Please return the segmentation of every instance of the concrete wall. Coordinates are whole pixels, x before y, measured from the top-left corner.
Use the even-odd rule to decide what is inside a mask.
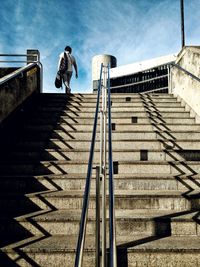
[[[20,68],[7,67],[9,68],[0,68],[0,78],[1,78],[17,70],[18,69]]]
[[[171,70],[171,78],[170,82],[171,86],[171,90],[173,94],[181,98],[183,102],[183,104],[186,104],[186,109],[191,111],[192,115],[195,115],[199,122],[200,114],[200,82],[197,81],[190,76],[175,67],[174,66]],[[200,78],[200,47],[188,46],[190,47],[184,47],[177,57],[176,63],[194,75]]]
[[[36,65],[30,69],[23,72],[23,75],[19,75],[11,80],[7,82],[2,84],[0,87],[0,123],[12,112],[23,103],[24,100],[26,99],[35,92],[39,92],[40,88],[40,71],[39,67]],[[6,75],[5,77],[1,79],[1,81],[7,77]]]

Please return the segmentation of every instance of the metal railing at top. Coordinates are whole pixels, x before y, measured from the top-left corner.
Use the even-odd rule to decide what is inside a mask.
[[[0,63],[35,63],[39,62],[39,55],[37,54],[0,54],[0,58],[5,57],[3,58],[8,57],[13,57],[20,58],[18,57],[26,58],[26,60],[9,60],[3,59],[5,60],[0,60]],[[35,60],[31,60],[30,57],[35,58],[37,59]]]
[[[108,142],[109,168],[109,238],[110,242],[109,265],[111,267],[117,267],[116,239],[115,228],[115,220],[114,197],[113,165],[112,156],[112,135],[111,112],[110,82],[109,68],[110,67],[101,65],[100,77],[98,86],[97,99],[94,122],[91,144],[89,158],[87,174],[84,195],[80,224],[75,261],[75,267],[81,267],[83,260],[84,246],[86,235],[86,229],[88,213],[91,182],[92,174],[95,143],[98,119],[98,113],[100,113],[100,159],[99,166],[96,167],[96,243],[96,254],[95,252],[96,260],[96,267],[107,267],[107,261],[106,236],[108,232],[106,229],[106,190],[106,184],[107,172],[106,168],[107,162],[107,144]],[[102,184],[102,215],[100,215],[100,180]],[[102,218],[102,230],[100,236],[100,216]],[[100,106],[100,94],[102,97],[101,109]],[[107,138],[107,128],[108,130],[108,141]],[[106,103],[108,98],[108,104]],[[102,239],[100,243],[100,237]],[[103,246],[100,248],[100,244]]]
[[[40,92],[42,92],[43,88],[43,66],[41,62],[39,60],[39,55],[37,54],[0,54],[0,58],[4,57],[24,57],[28,59],[24,60],[2,60],[0,59],[0,64],[5,63],[26,63],[27,65],[20,67],[12,72],[0,78],[0,86],[5,83],[8,82],[14,78],[21,75],[22,76],[25,71],[27,71],[35,66],[38,66],[40,70]],[[31,58],[35,58],[37,60],[32,60]],[[6,67],[5,65],[4,67]]]
[[[157,90],[163,91],[167,89],[169,80],[168,78],[169,76],[169,71],[170,65],[174,62],[172,61],[171,61],[164,64],[155,66],[148,69],[143,70],[136,73],[131,74],[120,77],[115,78],[111,78],[111,89],[112,93],[140,93],[145,92],[156,89]]]

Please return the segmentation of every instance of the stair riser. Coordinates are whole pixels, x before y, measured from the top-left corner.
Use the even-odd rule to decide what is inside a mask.
[[[162,266],[167,267],[188,267],[199,266],[200,260],[199,254],[194,252],[162,252],[156,251],[154,250],[149,252],[141,251],[138,252],[133,249],[131,251],[130,248],[126,256],[127,258],[128,256],[127,262],[128,260],[128,266],[133,267],[158,267]]]
[[[146,140],[140,141],[141,140],[131,141],[117,141],[113,140],[112,146],[115,151],[119,148],[119,142],[120,142],[120,149],[123,150],[159,150],[166,149],[166,146],[172,148],[176,149],[191,150],[199,150],[200,148],[200,140],[197,140],[193,142],[188,140],[189,141],[182,141],[170,142],[172,141],[165,142],[153,141],[155,140],[150,141]],[[30,141],[26,141],[19,143],[16,147],[16,149],[21,149],[21,150],[25,149],[31,151],[30,150],[42,148],[47,149],[69,149],[73,150],[80,149],[85,149],[89,150],[90,146],[90,142],[82,140],[83,141],[72,141],[64,140],[62,141],[57,139],[51,140],[51,141],[47,143],[42,141],[36,141],[34,142]],[[99,148],[99,143],[97,140],[96,144],[96,148]]]
[[[7,158],[3,157],[2,160],[14,160],[18,162],[27,162],[40,160],[41,161],[48,161],[52,160],[54,161],[58,160],[75,161],[83,161],[87,162],[89,158],[89,151],[56,151],[50,150],[42,153],[34,152],[24,152],[20,151],[12,152]],[[162,151],[144,151],[131,151],[127,152],[119,151],[113,151],[113,161],[121,161],[122,159],[125,161],[132,160],[137,161],[141,161],[141,163],[144,161],[168,161],[181,160],[181,161],[185,160],[184,156],[177,152],[171,151],[166,152]],[[98,162],[100,159],[100,152],[96,151],[94,154],[94,162]],[[193,152],[186,154],[192,158],[194,158]],[[198,158],[200,158],[200,154],[199,152]]]
[[[77,220],[78,221],[66,222],[35,222],[36,226],[32,225],[31,223],[25,222],[19,222],[19,223],[23,228],[21,234],[18,230],[17,234],[19,235],[24,233],[24,227],[29,232],[34,235],[41,235],[41,233],[40,229],[44,229],[51,235],[68,235],[73,234],[78,235],[79,231],[79,221]],[[130,220],[124,221],[123,219],[120,223],[120,221],[116,220],[116,231],[117,235],[121,236],[130,234],[137,234],[135,235],[141,234],[154,235],[156,232],[156,223],[151,221],[138,221]],[[96,230],[95,227],[95,222],[93,221],[88,221],[87,226],[87,234],[90,234],[95,235]],[[8,226],[7,224],[6,230],[8,230]],[[107,227],[109,227],[109,225],[107,222]],[[11,228],[10,230],[16,230],[12,228]],[[38,228],[37,230],[37,226],[38,224]],[[1,232],[4,230],[3,228]]]
[[[126,107],[112,107],[112,112],[127,112],[142,111],[146,111],[146,109],[141,102],[141,105],[134,106],[130,107],[124,106]],[[83,112],[95,112],[95,107],[76,107],[71,106],[67,107],[65,113],[69,113],[72,112],[76,114],[79,114]],[[162,112],[162,111],[169,112],[175,111],[173,112],[181,112],[185,111],[185,108],[180,106],[171,107],[167,106],[169,107],[158,106],[155,111]],[[63,111],[63,108],[61,107],[48,107],[42,107],[37,110],[41,113],[42,112],[59,112]],[[150,106],[149,105],[148,111],[152,112],[153,111],[156,109]]]
[[[61,139],[61,138],[65,140],[78,140],[76,141],[84,140],[91,141],[92,137],[92,133],[90,132],[67,132],[67,133],[60,131],[55,131],[52,133],[45,132],[39,133],[41,132],[36,132],[34,135],[30,134],[26,138],[32,140],[46,140],[49,138],[49,134],[50,135],[52,139]],[[152,132],[145,133],[145,132],[125,133],[121,132],[121,133],[113,131],[112,138],[114,140],[123,140],[121,139],[128,140],[136,140],[134,139],[141,140],[156,139],[156,133]],[[96,135],[96,140],[100,140],[100,134],[99,131]],[[172,139],[172,137],[166,134],[161,135],[166,136]],[[200,135],[199,138],[200,140]]]
[[[18,266],[23,267],[30,267],[35,266],[50,267],[48,266],[55,267],[59,267],[61,266],[70,267],[74,266],[75,258],[75,248],[73,251],[69,251],[65,250],[61,252],[62,251],[46,252],[41,252],[37,253],[25,252],[25,258],[22,258],[24,257],[20,255],[24,253],[19,253],[19,254],[15,252],[7,253],[8,257],[10,257]],[[95,255],[94,248],[92,248],[92,252],[88,252],[88,251],[84,252],[84,254],[83,267],[94,266],[95,266]],[[27,258],[32,260],[30,261],[35,263],[34,264],[29,264]]]
[[[171,211],[172,210],[184,211],[193,208],[200,208],[200,200],[192,200],[190,201],[185,198],[181,196],[172,197],[168,196],[164,197],[156,196],[151,196],[145,195],[147,196],[126,196],[128,197],[115,196],[115,205],[116,209],[136,209],[134,210],[141,209],[151,209]],[[71,196],[67,197],[53,197],[49,196],[41,197],[41,200],[37,197],[29,197],[29,199],[17,199],[19,207],[21,205],[28,207],[31,203],[31,205],[35,204],[41,209],[51,210],[52,205],[55,209],[76,210],[81,210],[83,201],[82,197],[75,197]],[[8,199],[10,200],[3,199],[1,204],[2,210],[6,209],[7,210],[13,209],[16,203],[16,199]],[[95,209],[96,203],[95,198],[91,195],[90,200],[89,209]]]
[[[128,124],[122,124],[116,123],[115,126],[115,130],[113,130],[113,134],[116,131],[126,131],[127,133],[137,131],[154,131],[158,132],[167,131],[170,133],[170,131],[200,131],[200,126],[192,124],[190,125],[182,123],[183,124],[164,124],[160,123],[156,124],[157,123],[149,124],[142,124],[142,122],[141,121],[137,123],[131,123],[131,119],[127,119]],[[88,125],[80,124],[70,124],[62,123],[62,124],[56,127],[55,128],[55,129],[60,130],[73,132],[78,131],[87,131],[85,132],[91,131],[92,133],[93,128],[93,124],[86,124]],[[48,126],[43,126],[45,127],[38,127],[40,128],[34,127],[35,128],[31,127],[27,129],[29,130],[34,130],[37,134],[37,131],[48,131],[53,132],[53,128],[52,128]],[[99,125],[98,128],[99,130]]]
[[[126,259],[129,267],[158,267],[162,266],[177,267],[190,267],[199,266],[200,259],[199,258],[199,254],[194,252],[184,252],[184,254],[179,252],[157,252],[153,251],[149,252],[136,252],[129,249],[128,252],[122,252],[122,255],[120,255],[122,261]],[[50,267],[48,266],[56,267],[61,266],[72,267],[74,264],[75,254],[64,251],[65,252],[45,253],[33,253],[27,252],[27,256],[39,265],[43,267]],[[85,252],[84,255],[83,267],[95,266],[95,261],[94,252]],[[16,258],[15,262],[22,267],[30,267],[30,264],[16,253],[11,253],[7,255],[12,258]]]
[[[136,164],[123,163],[118,165],[118,172],[119,174],[128,173],[154,173],[159,173],[168,174],[179,175],[184,174],[191,175],[196,172],[197,173],[199,173],[200,169],[200,166],[198,162],[197,163],[191,164],[187,163],[186,165],[184,164],[175,164],[177,165],[169,164],[159,164],[153,163],[155,164],[147,164],[145,165],[140,163]]]
[[[150,100],[155,102],[158,101],[164,101],[171,102],[177,101],[177,98],[170,94],[165,94],[159,95],[151,94],[151,96],[150,98],[145,95],[141,96],[137,94],[124,94],[122,93],[118,94],[112,93],[111,96],[112,101],[119,102],[125,101],[127,97],[131,99],[131,101],[137,101],[143,99],[146,101],[150,101]],[[45,95],[43,101],[45,103],[50,103],[48,102],[54,103],[58,103],[56,102],[62,103],[66,103],[67,101],[78,102],[82,103],[85,102],[96,102],[97,96],[97,94],[81,94],[80,96],[76,94],[77,95],[71,95],[71,96],[64,99],[63,98],[64,93],[63,95],[55,96],[50,97]]]
[[[183,133],[169,132],[168,133],[164,132],[157,133],[152,131],[153,132],[141,132],[137,131],[133,132],[118,132],[114,130],[113,129],[112,136],[112,140],[143,140],[147,140],[154,139],[152,140],[161,139],[176,140],[174,139],[183,140],[200,140],[200,133],[192,133],[188,132]],[[46,131],[48,132],[43,132],[35,131],[35,133],[34,134],[30,133],[26,135],[27,140],[28,139],[35,140],[45,140],[49,139],[49,135],[52,139],[59,139],[61,138],[65,140],[86,140],[91,141],[92,137],[92,133],[90,132],[74,132],[73,132],[72,128],[70,132],[68,132],[60,131],[60,130],[52,132]],[[98,131],[96,134],[96,140],[100,140],[100,134]]]
[[[55,190],[57,186],[63,190],[84,190],[85,186],[85,178],[83,179],[68,178],[68,179],[61,178],[49,179],[41,178],[33,181],[34,178],[27,181],[20,179],[16,179],[10,178],[6,182],[2,181],[1,183],[1,191],[3,192],[7,191],[8,192],[28,193],[40,191],[45,190]],[[188,188],[199,189],[200,179],[194,179],[194,182],[190,179],[184,179],[180,177],[179,182],[176,178],[172,179],[150,179],[146,178],[130,179],[125,178],[119,179],[115,179],[114,183],[115,187],[115,190],[175,190],[184,190],[188,187]],[[96,189],[95,181],[93,178],[91,185],[91,189]]]
[[[111,108],[122,107],[135,107],[142,106],[146,105],[149,108],[156,107],[154,108],[165,107],[180,107],[181,105],[181,103],[179,102],[173,101],[167,102],[169,101],[157,101],[153,103],[152,103],[149,101],[144,103],[140,100],[137,100],[129,102],[122,101],[120,102],[116,102],[111,100],[112,102]],[[96,102],[68,102],[65,104],[66,103],[61,104],[57,103],[53,103],[53,107],[56,108],[60,108],[61,106],[64,108],[70,108],[70,109],[74,107],[81,108],[95,108],[96,106]],[[47,108],[52,107],[52,103],[47,104],[46,103],[44,107]],[[100,106],[101,108],[101,104],[100,102]]]
[[[132,173],[136,174],[138,173],[142,174],[149,173],[173,174],[176,175],[185,174],[190,175],[194,173],[199,173],[200,169],[200,164],[195,162],[192,164],[177,164],[175,165],[171,163],[170,164],[166,163],[160,164],[160,162],[156,163],[157,162],[147,164],[143,162],[135,163],[133,164],[120,162],[117,167],[116,173],[121,174],[128,173]],[[16,165],[0,166],[0,170],[2,174],[7,173],[13,174],[36,175],[54,174],[77,173],[87,173],[87,164],[85,163],[74,164],[68,163],[66,164],[57,162],[59,163],[52,162],[54,163],[43,163],[40,165],[23,164],[23,165],[20,164]],[[94,166],[98,165],[98,163],[94,163]]]
[[[81,124],[67,124],[63,123],[56,128],[56,129],[65,131],[74,132],[82,131],[91,132],[92,134],[93,128],[93,124],[85,124],[87,125]],[[130,132],[131,131],[138,131],[136,130],[143,131],[147,130],[152,132],[153,126],[146,124],[145,125],[141,124],[131,124],[131,118],[129,122],[130,123],[129,125],[125,124],[116,124],[115,127],[116,131],[127,131],[128,128]],[[34,127],[34,129],[29,128],[29,130],[40,131],[45,131],[50,130],[48,131],[53,132],[53,128],[45,127],[44,125],[44,128],[38,128],[38,129]],[[97,129],[98,131],[100,127],[100,126],[98,124]]]
[[[171,222],[171,231],[172,235],[177,236],[200,236],[200,225],[194,221],[184,222],[184,221],[182,222]]]
[[[117,105],[119,105],[117,106],[126,104],[128,105],[132,105],[139,102],[143,102],[151,104],[153,103],[155,104],[166,103],[169,105],[176,103],[176,104],[179,103],[176,98],[153,98],[152,101],[151,101],[147,99],[143,100],[139,97],[131,97],[127,102],[127,98],[125,97],[123,97],[117,98],[112,95],[111,98],[112,103]],[[55,99],[48,102],[47,101],[45,102],[44,103],[45,106],[66,106],[72,103],[74,105],[86,105],[91,106],[96,105],[96,98],[91,99],[89,98],[87,99],[80,100],[76,99],[69,99],[67,102],[66,100],[60,101]],[[100,103],[102,102],[100,98]]]
[[[172,235],[177,236],[193,235],[200,236],[200,226],[193,221],[189,222],[178,222],[174,223],[169,221],[159,220],[159,218],[155,218],[150,220],[139,218],[141,219],[116,219],[116,232],[117,236],[140,235],[148,235],[152,236],[164,234],[168,234],[170,228]],[[10,228],[10,232],[16,231],[17,235],[24,235],[24,228],[30,233],[34,235],[41,235],[41,229],[43,229],[51,235],[78,235],[79,231],[79,220],[75,220],[66,222],[62,221],[46,222],[37,221],[32,224],[31,223],[22,221],[18,222],[22,227],[20,233],[19,227],[14,230],[13,225],[6,225],[6,229],[7,232]],[[96,230],[95,221],[91,221],[89,220],[87,224],[87,234],[95,235]],[[2,227],[1,232],[2,234],[5,230],[4,227]],[[107,221],[107,229],[109,229],[109,224]]]
[[[41,113],[36,114],[34,118],[30,118],[30,126],[37,123],[40,124],[40,123],[45,124],[53,122],[59,122],[60,120],[69,122],[70,123],[83,123],[81,124],[88,123],[93,123],[94,117],[94,113],[92,112],[84,112],[79,115],[81,116],[76,116],[78,115],[73,113],[66,115],[58,113],[57,112],[58,118],[50,117],[49,113],[44,111],[41,115]],[[188,112],[161,112],[160,115],[155,112],[150,112],[151,116],[159,117],[164,119],[167,118],[190,118],[190,113]],[[141,112],[140,111],[136,112],[118,112],[112,113],[112,120],[114,123],[114,120],[118,121],[120,117],[126,119],[128,116],[129,118],[134,117],[146,117],[147,113],[145,111]]]

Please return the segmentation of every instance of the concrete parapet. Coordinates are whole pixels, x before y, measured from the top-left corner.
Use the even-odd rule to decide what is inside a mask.
[[[19,74],[13,78],[9,79],[11,80],[6,81],[7,77],[12,75],[12,73],[7,75],[0,79],[1,82],[5,81],[4,83],[0,85],[0,123],[12,112],[23,103],[23,101],[29,97],[33,92],[39,92],[40,88],[40,71],[39,66],[35,65],[26,71],[22,68],[15,71],[20,73]]]
[[[199,82],[181,70],[175,67],[174,66],[171,70],[171,89],[173,94],[181,98],[184,106],[186,103],[186,110],[191,111],[192,115],[196,115],[196,120],[197,118],[199,122],[200,120],[200,82]],[[197,77],[200,77],[200,46],[187,46],[189,47],[184,47],[177,57],[176,64],[180,65],[183,68]]]

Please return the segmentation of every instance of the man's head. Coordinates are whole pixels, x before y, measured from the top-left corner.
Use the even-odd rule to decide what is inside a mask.
[[[70,46],[66,46],[65,49],[66,52],[67,50],[70,54],[72,52],[72,48]]]

